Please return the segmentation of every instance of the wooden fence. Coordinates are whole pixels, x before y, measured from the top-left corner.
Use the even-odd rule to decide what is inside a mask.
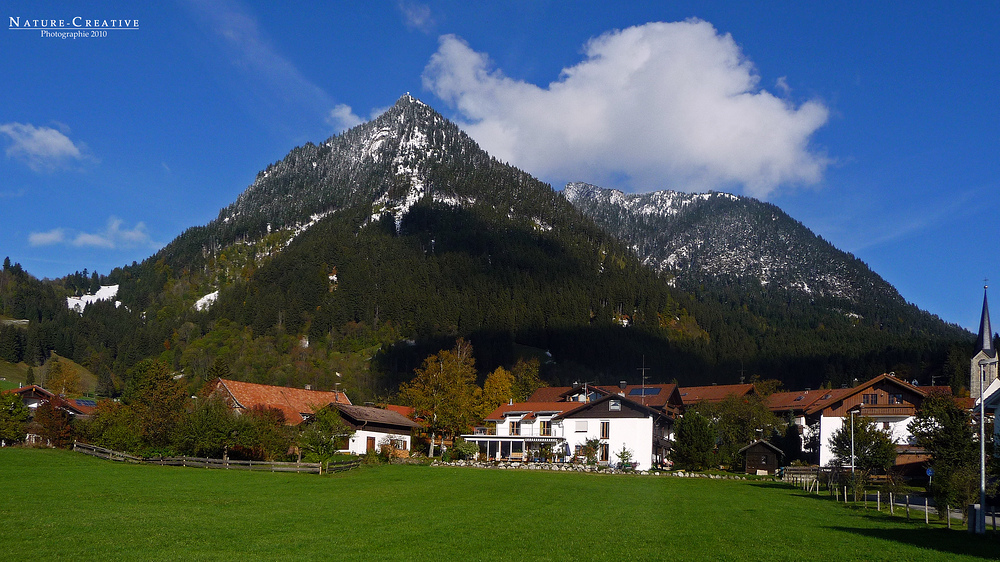
[[[320,474],[346,471],[360,466],[360,461],[352,461],[317,463],[281,462],[217,459],[181,456],[165,457],[161,456],[153,457],[139,457],[108,449],[78,442],[74,442],[73,450],[89,455],[113,461],[168,466],[177,466],[218,469],[281,472],[310,473]]]

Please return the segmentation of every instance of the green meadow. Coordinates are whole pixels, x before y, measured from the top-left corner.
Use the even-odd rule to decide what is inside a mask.
[[[201,559],[394,560],[947,560],[995,559],[1000,542],[992,532],[984,538],[914,520],[849,506],[778,483],[745,481],[413,466],[364,466],[348,473],[323,475],[246,472],[112,463],[68,451],[0,448],[0,550],[8,560],[82,559],[197,560]]]

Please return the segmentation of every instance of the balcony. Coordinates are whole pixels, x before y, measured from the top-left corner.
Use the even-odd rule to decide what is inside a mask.
[[[882,417],[907,417],[915,415],[915,407],[911,405],[862,405],[860,415],[873,418]]]

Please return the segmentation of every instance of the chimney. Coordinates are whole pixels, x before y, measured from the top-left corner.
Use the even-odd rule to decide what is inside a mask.
[[[311,384],[306,384],[304,388],[306,389],[304,390],[312,390]]]
[[[621,390],[624,390],[625,389],[627,385],[627,381],[623,380],[622,379],[619,383],[619,386]]]

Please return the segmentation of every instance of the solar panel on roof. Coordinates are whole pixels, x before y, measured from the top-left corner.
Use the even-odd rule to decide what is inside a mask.
[[[96,402],[95,400],[87,399],[77,399],[76,402],[80,405],[90,407],[96,407]]]
[[[634,388],[629,391],[629,396],[654,396],[659,394],[661,390],[660,388]]]

